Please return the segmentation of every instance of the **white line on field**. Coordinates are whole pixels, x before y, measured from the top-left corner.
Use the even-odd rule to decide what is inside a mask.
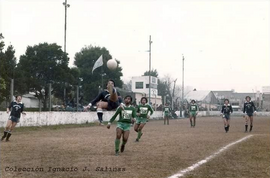
[[[241,139],[231,143],[222,148],[213,154],[200,161],[185,169],[180,171],[177,173],[167,178],[177,178],[182,177],[187,173],[191,171],[192,171],[197,168],[203,164],[208,162],[211,158],[212,159],[222,152],[226,150],[230,147],[247,139],[253,136],[254,135],[251,135],[247,136]]]

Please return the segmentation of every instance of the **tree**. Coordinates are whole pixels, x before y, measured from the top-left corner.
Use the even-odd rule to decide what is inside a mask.
[[[47,101],[49,94],[49,83],[51,83],[53,89],[56,89],[59,85],[63,85],[63,81],[67,80],[68,76],[70,76],[70,71],[68,67],[68,59],[67,55],[62,51],[61,47],[54,43],[52,44],[45,43],[41,43],[33,46],[28,46],[24,55],[20,56],[20,61],[18,64],[16,72],[17,80],[15,83],[16,88],[22,93],[26,93],[30,91],[35,93],[35,95],[39,100],[43,102],[43,107],[46,111],[47,107]],[[56,91],[52,90],[52,94]]]
[[[122,75],[122,69],[119,65],[120,63],[117,59],[118,66],[117,69],[113,70],[109,70],[106,66],[107,61],[112,58],[112,57],[109,52],[105,47],[98,47],[89,46],[81,48],[81,51],[75,54],[75,60],[74,64],[76,65],[80,72],[80,76],[83,80],[81,83],[82,87],[82,91],[84,94],[84,98],[86,102],[88,102],[93,99],[95,98],[99,91],[99,87],[104,89],[106,84],[109,79],[113,79],[115,82],[116,86],[121,88],[123,84],[122,80],[120,78]],[[101,55],[103,55],[103,66],[96,69],[95,70],[92,75],[92,69],[96,61],[100,56]],[[103,76],[103,86],[101,86],[102,84],[102,80],[101,82],[102,77],[101,75],[105,73],[106,75]]]
[[[158,77],[158,73],[156,69],[154,69],[150,71],[150,76]],[[147,71],[143,73],[145,74],[142,76],[149,76],[149,71]]]
[[[14,71],[16,64],[15,50],[14,49],[12,45],[9,45],[4,53],[3,50],[5,45],[3,41],[1,41],[0,44],[0,85],[2,85],[2,89],[0,89],[1,94],[0,99],[0,103],[2,103],[5,99],[6,103],[6,106],[10,99],[10,89],[11,79],[14,79]],[[3,39],[3,37],[1,33],[0,35],[0,39]]]

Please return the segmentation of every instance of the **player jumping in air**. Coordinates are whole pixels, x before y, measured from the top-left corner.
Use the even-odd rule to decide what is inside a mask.
[[[115,155],[118,156],[119,154],[119,148],[121,136],[123,139],[121,147],[121,152],[124,152],[125,146],[128,140],[128,136],[129,137],[131,122],[132,124],[135,120],[134,119],[136,116],[136,110],[132,105],[131,107],[132,97],[128,95],[124,99],[124,104],[121,104],[121,107],[118,107],[115,114],[113,115],[108,124],[107,127],[109,130],[111,124],[116,118],[120,114],[119,119],[117,123],[116,133],[115,146]]]
[[[17,123],[19,123],[20,118],[21,114],[26,114],[23,112],[24,106],[24,105],[21,101],[22,97],[20,96],[16,96],[15,99],[15,101],[11,102],[9,107],[7,109],[7,113],[9,113],[11,108],[11,112],[9,118],[9,119],[6,126],[4,131],[4,135],[2,136],[1,141],[3,141],[6,137],[6,141],[9,141],[9,139]]]
[[[195,100],[192,100],[190,105],[189,108],[190,123],[191,127],[195,127],[196,123],[196,117],[198,113],[199,109],[197,105]]]
[[[122,101],[122,99],[119,92],[116,91],[115,87],[115,83],[113,80],[109,80],[107,84],[107,90],[106,90],[102,92],[92,101],[89,104],[86,108],[89,109],[89,108],[97,103],[97,113],[100,124],[101,125],[103,125],[103,109],[105,109],[109,111],[112,110],[116,109],[121,103]]]
[[[221,114],[223,118],[224,124],[224,128],[227,134],[228,130],[229,132],[230,122],[230,115],[233,111],[232,107],[229,103],[229,100],[227,99],[224,100],[224,105],[222,107]]]
[[[141,102],[138,107],[137,110],[136,125],[135,123],[134,129],[138,134],[137,139],[136,137],[136,142],[139,142],[140,139],[142,135],[143,135],[142,130],[144,127],[146,123],[150,117],[148,114],[150,110],[150,115],[154,114],[153,113],[153,110],[151,106],[148,104],[147,103],[148,101],[146,97],[142,97],[141,100]]]
[[[245,115],[244,114],[245,122],[245,132],[249,131],[248,130],[248,122],[250,119],[250,130],[249,130],[251,133],[253,126],[253,114],[256,114],[256,108],[254,104],[251,100],[251,97],[250,96],[246,96],[246,102],[244,103],[244,107],[243,112]]]
[[[171,111],[171,109],[168,103],[166,103],[163,109],[164,124],[165,125],[166,125],[166,121],[167,121],[167,125],[169,125],[169,119]]]

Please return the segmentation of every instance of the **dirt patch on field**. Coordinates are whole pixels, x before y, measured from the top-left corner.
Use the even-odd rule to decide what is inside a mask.
[[[15,131],[10,142],[1,143],[1,174],[3,178],[16,177],[34,178],[35,177],[65,178],[78,177],[99,178],[103,177],[134,178],[162,178],[167,177],[183,169],[212,154],[222,147],[249,134],[244,132],[244,119],[235,117],[231,124],[230,132],[226,134],[223,128],[222,119],[214,117],[212,118],[198,118],[197,124],[196,128],[190,128],[188,119],[172,120],[169,125],[163,125],[163,121],[154,121],[147,123],[143,131],[144,135],[139,143],[135,143],[136,133],[132,130],[130,136],[125,152],[118,157],[114,156],[115,124],[109,130],[101,126],[79,127],[73,128],[29,130],[25,129],[22,131]],[[247,178],[246,170],[239,167],[243,163],[255,159],[254,166],[251,171],[255,170],[251,175],[257,174],[257,171],[265,169],[268,165],[265,161],[260,161],[262,156],[266,156],[266,151],[270,152],[269,141],[269,132],[270,120],[266,118],[256,118],[254,125],[253,138],[246,142],[241,144],[240,150],[236,146],[210,162],[211,163],[216,161],[217,166],[207,164],[204,168],[198,169],[196,173],[188,175],[197,177],[202,174],[204,178],[208,174],[214,177],[224,177],[228,171],[221,172],[216,168],[224,169],[232,165],[231,170],[239,170],[244,172],[237,174]],[[234,165],[224,161],[223,157],[235,158]],[[31,168],[30,172],[26,171],[18,171],[19,168]],[[260,143],[265,146],[263,148],[257,145]],[[216,174],[216,169],[221,174]],[[41,171],[31,171],[41,169]],[[228,177],[232,177],[229,173]]]

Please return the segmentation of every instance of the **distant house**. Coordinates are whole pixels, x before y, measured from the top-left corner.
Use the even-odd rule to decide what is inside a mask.
[[[195,100],[199,105],[202,108],[208,110],[216,110],[218,109],[219,101],[216,97],[212,91],[202,91],[196,90],[188,93],[185,97],[186,100],[189,104],[191,100]]]
[[[22,102],[23,102],[25,107],[28,108],[39,108],[39,100],[32,94],[26,94],[22,96]]]

